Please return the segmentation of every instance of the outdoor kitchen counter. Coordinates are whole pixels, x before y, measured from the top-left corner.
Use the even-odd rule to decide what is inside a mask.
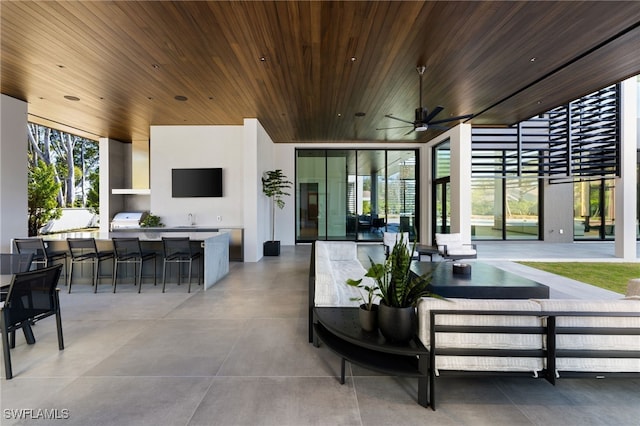
[[[213,285],[229,272],[229,250],[231,231],[212,232],[205,231],[201,228],[196,229],[164,228],[147,228],[143,230],[139,229],[133,230],[106,232],[91,231],[85,232],[72,232],[48,235],[43,236],[44,240],[48,243],[52,250],[67,250],[66,238],[95,238],[99,250],[113,250],[112,238],[125,237],[138,237],[144,245],[144,249],[153,250],[158,254],[157,272],[162,274],[162,247],[161,240],[163,236],[172,237],[188,237],[196,244],[200,242],[199,246],[204,252],[204,276],[205,290]]]
[[[229,259],[232,261],[244,261],[244,228],[237,226],[227,226],[217,228],[213,226],[177,226],[173,227],[133,228],[107,232],[92,231],[76,232],[70,232],[48,235],[44,235],[43,238],[50,241],[63,240],[67,238],[95,238],[98,242],[98,247],[102,250],[106,250],[113,249],[110,240],[115,237],[125,237],[129,236],[138,237],[143,241],[160,241],[162,236],[173,237],[188,237],[194,241],[203,241],[210,236],[219,232],[225,232],[229,233]],[[56,250],[67,250],[66,245],[53,244]],[[100,240],[107,241],[107,244],[100,244]]]

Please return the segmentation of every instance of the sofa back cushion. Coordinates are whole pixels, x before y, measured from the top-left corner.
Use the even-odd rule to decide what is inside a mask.
[[[354,242],[315,241],[315,284],[314,305],[324,307],[357,306],[362,302],[350,299],[361,297],[359,290],[346,284],[346,279],[351,278],[356,280],[363,277],[366,271],[357,258],[357,246]],[[364,280],[371,280],[369,277]]]

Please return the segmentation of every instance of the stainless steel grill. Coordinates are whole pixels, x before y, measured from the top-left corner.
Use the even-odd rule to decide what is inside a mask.
[[[111,222],[110,227],[111,230],[126,229],[139,228],[141,223],[148,214],[148,212],[120,212],[115,214]]]

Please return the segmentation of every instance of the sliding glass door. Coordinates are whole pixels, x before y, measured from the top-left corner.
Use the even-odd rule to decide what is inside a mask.
[[[340,240],[381,241],[384,230],[397,231],[408,231],[413,235],[417,226],[415,222],[417,201],[418,172],[416,150],[311,150],[301,149],[296,151],[296,240],[300,242],[318,240]]]

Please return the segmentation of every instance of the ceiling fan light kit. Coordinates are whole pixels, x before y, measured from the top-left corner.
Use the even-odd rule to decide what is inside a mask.
[[[422,78],[426,69],[425,65],[416,67],[419,77],[419,107],[415,109],[415,117],[414,121],[405,120],[389,114],[385,115],[385,117],[404,122],[412,125],[386,128],[380,128],[375,130],[383,130],[399,128],[414,127],[404,135],[407,135],[415,131],[418,132],[423,132],[429,129],[429,128],[439,130],[448,130],[450,127],[439,125],[449,122],[472,118],[474,114],[470,114],[433,121],[433,119],[445,108],[441,106],[437,106],[430,112],[422,106]]]

